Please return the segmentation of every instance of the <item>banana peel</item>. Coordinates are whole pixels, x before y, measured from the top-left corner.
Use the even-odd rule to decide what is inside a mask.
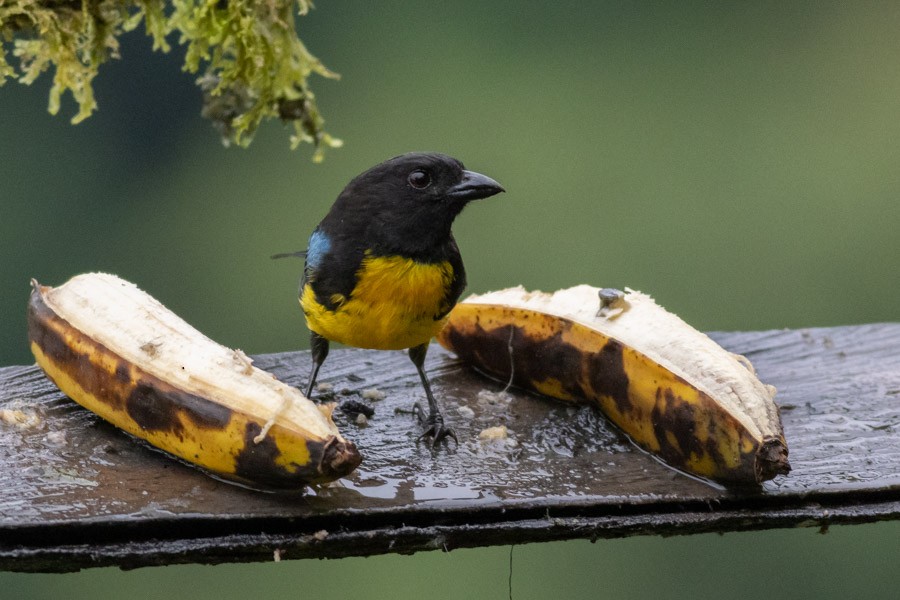
[[[453,309],[437,340],[447,349],[488,374],[527,389],[565,401],[595,403],[607,417],[641,447],[678,469],[728,485],[757,484],[791,471],[778,406],[774,403],[775,388],[761,383],[748,360],[728,352],[707,336],[656,304],[650,296],[636,291],[621,292],[582,285],[548,294],[516,287],[467,298]]]
[[[244,353],[213,342],[133,284],[110,274],[92,273],[76,276],[55,289],[34,282],[28,306],[28,332],[32,354],[50,379],[69,397],[114,425],[164,451],[223,478],[262,488],[299,488],[340,478],[355,469],[362,459],[354,444],[344,439],[331,419],[332,406],[317,406],[296,390],[256,367]]]

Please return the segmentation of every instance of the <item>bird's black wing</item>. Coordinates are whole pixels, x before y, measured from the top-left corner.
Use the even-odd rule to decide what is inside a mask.
[[[350,296],[357,282],[357,274],[364,252],[352,237],[328,234],[320,225],[311,235],[306,256],[306,262],[300,288],[301,296],[306,285],[310,283],[318,302],[330,310],[334,310]]]

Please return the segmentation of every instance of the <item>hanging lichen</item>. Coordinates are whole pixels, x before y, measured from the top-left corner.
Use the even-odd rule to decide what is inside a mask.
[[[9,78],[28,84],[52,67],[53,77],[48,109],[51,114],[58,113],[63,92],[70,91],[79,109],[71,122],[80,123],[97,108],[91,83],[106,59],[119,57],[118,35],[136,28],[142,21],[155,49],[168,52],[170,36],[177,36],[177,43],[185,46],[185,71],[200,74],[197,81],[205,93],[202,114],[213,121],[226,142],[247,146],[263,119],[274,117],[293,123],[292,148],[306,141],[315,146],[314,160],[321,160],[324,149],[341,145],[327,133],[306,80],[312,72],[328,78],[337,77],[307,50],[296,34],[295,9],[303,16],[311,7],[309,0],[85,0],[0,0],[0,86]],[[9,61],[8,50],[18,61],[18,69]]]

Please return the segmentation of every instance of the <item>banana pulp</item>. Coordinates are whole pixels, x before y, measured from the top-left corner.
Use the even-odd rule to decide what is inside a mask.
[[[774,401],[775,389],[760,382],[748,360],[729,352],[642,293],[634,291],[610,295],[611,291],[583,285],[553,293],[529,292],[519,287],[467,298],[450,312],[447,324],[438,337],[440,343],[466,361],[503,380],[512,378],[515,385],[566,401],[587,401],[596,404],[614,424],[630,436],[637,444],[676,468],[727,484],[758,484],[790,470],[779,411]]]
[[[336,479],[350,473],[362,460],[354,444],[344,439],[331,420],[331,408],[317,406],[295,389],[252,365],[251,360],[239,350],[231,350],[209,339],[137,287],[113,275],[93,273],[76,276],[56,289],[34,283],[28,307],[28,330],[32,353],[47,375],[67,396],[116,426],[169,453],[223,477],[256,486],[274,488],[295,488]]]

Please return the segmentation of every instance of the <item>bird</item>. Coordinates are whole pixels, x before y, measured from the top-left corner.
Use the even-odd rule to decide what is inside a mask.
[[[432,446],[449,437],[458,442],[454,431],[446,425],[423,366],[430,341],[439,331],[466,286],[466,271],[450,226],[469,202],[490,197],[505,191],[499,183],[486,175],[465,169],[461,161],[441,153],[413,152],[391,158],[351,179],[309,237],[299,289],[299,299],[310,334],[312,365],[305,396],[310,397],[332,341],[357,348],[381,350],[407,350],[424,389],[428,407],[427,415],[418,402],[412,407],[422,428],[420,439],[430,436]]]

